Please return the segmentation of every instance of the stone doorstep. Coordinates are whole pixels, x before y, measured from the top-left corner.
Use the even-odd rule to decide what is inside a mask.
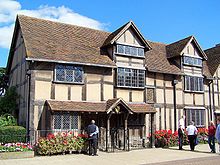
[[[24,152],[4,152],[0,153],[0,160],[7,159],[16,159],[29,158],[33,158],[34,156],[34,151],[28,151]]]

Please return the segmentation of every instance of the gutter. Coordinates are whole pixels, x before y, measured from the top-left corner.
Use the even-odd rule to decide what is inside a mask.
[[[33,61],[46,62],[57,63],[72,64],[82,65],[91,66],[101,67],[112,68],[117,68],[117,66],[109,65],[97,64],[89,63],[75,62],[64,61],[60,60],[62,61],[56,60],[43,59],[31,58],[26,58],[27,61]]]

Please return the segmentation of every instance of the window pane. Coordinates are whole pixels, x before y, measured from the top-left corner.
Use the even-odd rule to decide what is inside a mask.
[[[69,82],[73,82],[73,67],[71,66],[66,66],[66,81]]]
[[[56,68],[56,81],[65,81],[65,67],[62,65],[57,65]]]
[[[198,91],[203,91],[203,78],[198,78],[198,82],[199,80],[198,85]]]
[[[118,71],[117,76],[118,74],[117,78],[117,82],[118,86],[125,86],[124,80],[125,81],[124,73],[124,69],[122,68],[118,68]]]
[[[185,76],[185,90],[190,90],[190,77],[189,76]]]
[[[71,129],[78,129],[78,115],[76,111],[75,114],[74,112],[72,116]]]
[[[122,45],[117,45],[117,53],[121,53],[124,54],[124,46]]]
[[[138,74],[139,82],[139,87],[144,87],[145,86],[144,81],[145,83],[144,79],[145,81],[145,71],[143,70],[139,70],[139,76]]]
[[[125,86],[129,86],[127,87],[132,86],[131,83],[131,69],[126,68],[125,71]]]
[[[82,82],[83,80],[83,72],[81,67],[75,67],[74,70],[74,82]]]
[[[63,114],[63,129],[70,129],[70,115],[68,114]]]
[[[138,48],[134,47],[130,47],[131,51],[131,55],[133,55],[137,56],[138,52]]]
[[[129,54],[131,54],[131,50],[129,46],[125,46],[125,54],[131,55]]]
[[[202,66],[202,60],[200,59],[198,59],[198,66]]]
[[[138,56],[144,56],[144,49],[142,48],[138,48]]]
[[[193,91],[194,91],[195,87],[194,77],[191,77],[190,75],[190,90]]]
[[[198,91],[199,91],[199,84],[198,80],[199,78],[198,77],[194,77],[195,83],[195,89],[193,90]]]
[[[61,113],[56,113],[54,116],[54,129],[61,129],[61,121],[62,123],[61,118]]]

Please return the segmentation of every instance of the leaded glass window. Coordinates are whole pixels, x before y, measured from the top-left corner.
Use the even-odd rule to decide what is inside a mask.
[[[118,68],[117,73],[117,86],[124,87],[144,87],[145,85],[145,72],[146,71],[142,70],[127,68]]]
[[[183,63],[187,65],[197,66],[202,67],[202,59],[194,57],[184,56],[183,59]]]
[[[55,80],[61,82],[79,83],[82,83],[83,81],[83,71],[82,67],[79,67],[67,65],[62,65],[58,64],[60,65],[56,65],[55,72]]]
[[[186,125],[189,125],[192,120],[194,122],[196,127],[204,127],[205,125],[205,109],[185,109],[186,113]]]
[[[77,112],[71,113],[61,112],[57,112],[55,113],[54,113],[53,117],[54,129],[65,130],[74,129],[78,129],[78,114]]]
[[[188,91],[203,91],[203,85],[204,87],[203,78],[201,77],[189,76],[185,76],[185,90]]]
[[[144,48],[140,48],[132,46],[122,45],[117,45],[116,53],[126,55],[133,56],[137,56],[144,57]]]

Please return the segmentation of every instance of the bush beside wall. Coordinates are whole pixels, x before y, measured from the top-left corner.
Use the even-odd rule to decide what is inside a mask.
[[[3,143],[8,143],[25,142],[26,140],[26,129],[24,127],[18,126],[7,126],[3,127],[0,127],[0,142]]]

